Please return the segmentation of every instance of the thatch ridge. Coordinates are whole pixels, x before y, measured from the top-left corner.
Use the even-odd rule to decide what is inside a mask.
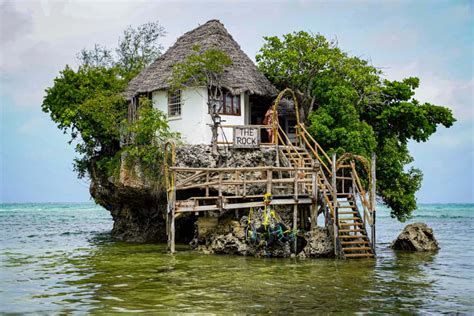
[[[273,96],[277,93],[276,89],[264,75],[260,72],[252,61],[241,49],[239,45],[228,32],[222,23],[218,20],[210,20],[204,24],[182,35],[163,55],[158,58],[131,81],[126,91],[126,97],[129,99],[138,94],[168,88],[170,79],[172,75],[172,69],[174,64],[182,61],[193,52],[192,47],[197,44],[204,50],[212,48],[221,50],[229,55],[233,63],[231,66],[227,67],[223,76],[223,86],[228,89],[234,94],[245,92],[258,95],[267,96]]]

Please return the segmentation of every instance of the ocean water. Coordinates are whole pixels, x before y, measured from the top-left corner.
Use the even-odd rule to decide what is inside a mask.
[[[377,228],[378,234],[377,258],[373,260],[287,259],[261,259],[231,256],[204,255],[187,250],[185,245],[180,246],[176,255],[166,254],[166,245],[146,244],[131,244],[113,241],[110,235],[112,220],[108,212],[92,204],[2,204],[0,208],[0,313],[25,313],[40,314],[63,313],[73,314],[133,312],[190,313],[288,313],[308,314],[337,312],[346,314],[360,312],[409,314],[428,313],[474,313],[474,204],[443,204],[421,205],[410,222],[423,221],[433,228],[441,247],[438,253],[408,253],[392,251],[388,246],[405,225],[390,218],[387,210],[379,207]]]

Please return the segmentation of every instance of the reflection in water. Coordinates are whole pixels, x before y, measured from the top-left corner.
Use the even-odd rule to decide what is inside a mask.
[[[351,312],[377,311],[382,312],[413,311],[413,306],[422,306],[424,298],[432,283],[420,267],[432,261],[432,257],[422,256],[405,256],[402,260],[398,254],[394,257],[388,252],[385,260],[353,260],[349,261],[278,259],[262,259],[228,256],[211,256],[182,251],[175,255],[168,255],[164,245],[142,245],[106,242],[102,242],[89,252],[76,257],[67,259],[62,264],[73,266],[77,279],[64,281],[64,287],[78,289],[74,299],[62,298],[66,304],[89,304],[89,311],[103,312],[124,311],[217,312],[272,313]]]
[[[431,294],[436,291],[432,287],[433,283],[431,277],[424,268],[432,263],[434,259],[435,253],[413,253],[393,252],[387,248],[385,255],[378,259],[378,264],[376,280],[378,290],[376,299],[384,300],[387,297],[391,298],[393,305],[393,309],[387,309],[387,306],[383,306],[383,312],[389,312],[395,310],[402,312],[410,312],[435,311],[434,306],[429,306],[428,301]]]
[[[439,253],[414,253],[394,252],[387,246],[401,229],[403,224],[396,224],[390,219],[381,217],[378,224],[380,241],[376,260],[335,260],[261,259],[230,256],[203,255],[189,251],[183,246],[176,255],[167,254],[165,245],[130,244],[111,241],[109,234],[112,220],[103,210],[85,205],[45,205],[39,210],[33,205],[21,209],[9,208],[0,209],[0,313],[110,313],[128,311],[166,312],[251,313],[349,313],[360,312],[399,313],[473,312],[474,291],[472,287],[473,271],[473,222],[468,208],[463,218],[431,220],[442,248]],[[456,227],[457,235],[452,237],[452,227]]]

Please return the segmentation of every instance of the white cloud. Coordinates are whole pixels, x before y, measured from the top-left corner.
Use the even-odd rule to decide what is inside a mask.
[[[474,120],[474,80],[472,77],[468,80],[443,78],[442,73],[433,70],[429,63],[416,60],[412,62],[404,65],[397,65],[385,70],[386,77],[391,80],[399,80],[411,76],[415,76],[420,78],[420,86],[416,91],[415,98],[420,101],[448,107],[453,110],[454,115],[458,121],[470,121]]]
[[[32,30],[32,20],[30,15],[28,11],[24,12],[19,11],[14,7],[13,3],[9,1],[6,1],[0,4],[0,47],[2,47],[10,44],[28,33]]]
[[[2,13],[2,44],[0,48],[0,93],[15,101],[13,106],[23,108],[40,107],[45,88],[52,85],[53,80],[66,65],[75,65],[75,58],[78,51],[85,47],[91,47],[98,42],[113,47],[117,41],[119,35],[128,23],[126,18],[135,3],[127,2],[98,2],[69,1],[71,2],[43,1],[41,2],[6,2],[1,5]]]

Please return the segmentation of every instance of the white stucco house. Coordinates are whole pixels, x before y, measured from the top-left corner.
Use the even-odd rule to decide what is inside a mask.
[[[183,141],[190,144],[210,144],[212,137],[211,125],[212,121],[208,111],[208,92],[206,87],[196,87],[183,89],[172,93],[169,89],[169,81],[172,75],[173,65],[184,60],[188,56],[193,53],[193,46],[198,45],[204,50],[211,48],[216,48],[225,52],[232,60],[232,65],[226,68],[222,81],[225,88],[225,94],[222,98],[218,111],[225,125],[251,125],[262,124],[265,113],[270,106],[278,91],[257,68],[250,58],[243,52],[238,44],[227,31],[222,23],[217,20],[211,20],[206,23],[183,35],[160,57],[131,81],[127,90],[127,96],[130,101],[130,111],[136,111],[137,98],[145,95],[152,99],[153,106],[167,114],[168,121],[172,130],[180,133]],[[283,114],[280,118],[280,124],[286,129],[293,125],[294,116]],[[232,139],[232,130],[220,129],[219,134],[219,140]]]

